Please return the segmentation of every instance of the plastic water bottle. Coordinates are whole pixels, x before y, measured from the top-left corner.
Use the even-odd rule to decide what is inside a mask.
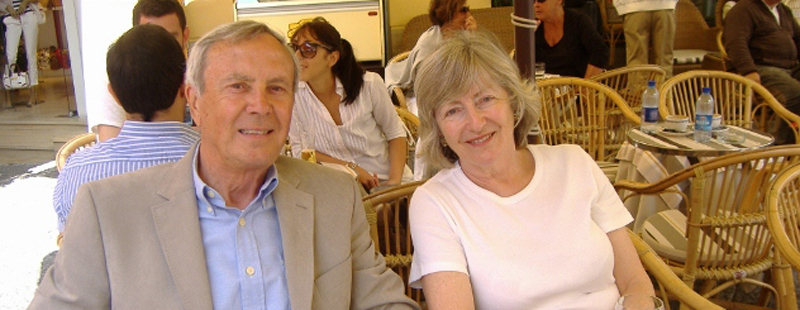
[[[657,130],[657,125],[659,118],[658,107],[659,109],[659,94],[655,86],[655,81],[650,80],[647,87],[642,96],[642,121],[641,130],[646,133],[655,133]]]
[[[694,140],[700,142],[705,142],[710,140],[712,135],[712,121],[715,105],[714,100],[710,93],[711,92],[710,87],[703,87],[703,92],[696,102],[696,114],[695,125]]]

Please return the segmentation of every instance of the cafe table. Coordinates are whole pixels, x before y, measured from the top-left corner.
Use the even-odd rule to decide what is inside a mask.
[[[619,162],[619,169],[616,177],[616,181],[626,180],[645,183],[656,183],[672,174],[707,158],[737,152],[753,150],[769,146],[774,142],[774,138],[769,134],[757,130],[727,125],[725,131],[717,131],[709,141],[703,143],[695,141],[691,132],[683,133],[673,133],[666,131],[660,125],[655,133],[649,134],[642,131],[637,127],[630,129],[627,133],[627,140],[621,147],[616,157]],[[629,192],[623,191],[618,192],[626,207],[634,218],[634,222],[629,227],[635,232],[640,232],[643,224],[648,217],[656,213],[667,210],[678,209],[682,206],[683,196],[677,192],[687,192],[688,181],[676,185],[675,192],[666,193],[656,196],[634,196],[626,198]],[[728,140],[733,137],[737,139]]]

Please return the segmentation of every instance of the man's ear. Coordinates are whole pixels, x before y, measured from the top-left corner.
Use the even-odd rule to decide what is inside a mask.
[[[188,42],[190,33],[190,29],[187,25],[183,31],[183,35],[182,39],[184,44],[183,45],[188,52]]]
[[[110,83],[108,84],[107,85],[107,89],[109,93],[110,93],[114,100],[116,104],[122,106],[122,105],[119,100]]]
[[[190,112],[192,116],[192,120],[200,127],[202,120],[198,103],[199,95],[195,87],[187,84],[182,84],[180,92],[186,99],[186,104],[189,106]]]

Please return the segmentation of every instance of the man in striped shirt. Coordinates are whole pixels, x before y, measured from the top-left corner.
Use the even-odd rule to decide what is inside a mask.
[[[58,218],[58,228],[62,233],[75,195],[80,184],[180,159],[199,138],[199,134],[183,122],[186,101],[182,91],[186,61],[182,47],[164,28],[154,25],[141,25],[133,28],[120,37],[109,50],[107,57],[107,71],[110,83],[109,91],[126,112],[126,118],[119,136],[73,155],[69,159],[60,174],[54,192],[54,205]]]

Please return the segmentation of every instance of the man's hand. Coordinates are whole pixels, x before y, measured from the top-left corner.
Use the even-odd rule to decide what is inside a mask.
[[[749,79],[759,84],[760,84],[760,75],[758,74],[759,73],[755,71],[745,75],[744,77]]]
[[[7,12],[14,18],[18,19],[19,17],[19,13],[14,9],[12,5],[8,5],[6,8]]]

